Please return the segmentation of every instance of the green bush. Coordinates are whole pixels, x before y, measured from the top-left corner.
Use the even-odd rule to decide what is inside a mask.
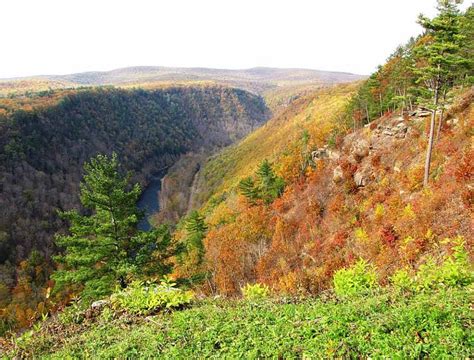
[[[398,269],[390,279],[392,284],[395,288],[397,290],[411,290],[414,283],[413,280],[410,276],[409,272],[405,269],[400,269],[399,271]]]
[[[377,282],[377,278],[375,270],[373,266],[368,264],[366,261],[361,259],[351,267],[339,270],[335,273],[333,281],[335,293],[340,297],[358,295],[366,292],[376,286]]]
[[[452,248],[453,254],[445,256],[444,260],[441,264],[437,264],[431,257],[424,264],[420,266],[414,281],[417,290],[424,290],[439,287],[444,287],[463,286],[471,284],[474,279],[474,274],[472,268],[472,266],[469,261],[468,254],[464,246],[464,240],[462,237],[458,237],[452,240],[450,239],[445,239],[444,242],[453,242],[454,244]]]
[[[266,298],[268,297],[270,292],[268,287],[267,286],[262,284],[257,283],[255,284],[248,284],[241,289],[243,295],[245,299],[250,300],[256,300]]]
[[[460,287],[472,284],[474,280],[474,273],[472,267],[469,261],[468,254],[464,246],[464,241],[462,237],[458,237],[454,239],[445,239],[444,243],[455,243],[452,247],[452,254],[445,256],[442,262],[436,262],[431,256],[422,264],[414,275],[410,275],[408,271],[404,269],[398,270],[390,279],[393,286],[399,290],[410,290],[414,292],[418,292],[433,289],[451,287]]]
[[[190,303],[193,298],[193,293],[189,291],[184,291],[175,287],[176,284],[165,278],[160,284],[146,283],[139,281],[133,282],[130,286],[123,290],[112,295],[111,299],[113,306],[124,309],[131,313],[143,315],[149,315],[163,309],[178,308]]]

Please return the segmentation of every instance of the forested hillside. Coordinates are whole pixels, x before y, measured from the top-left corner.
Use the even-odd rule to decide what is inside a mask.
[[[436,19],[419,18],[427,32],[397,50],[384,65],[357,89],[346,85],[323,90],[297,101],[284,112],[238,143],[210,159],[200,171],[195,207],[203,206],[200,212],[209,228],[202,240],[205,258],[197,267],[194,256],[190,256],[191,267],[185,260],[180,268],[187,277],[195,271],[209,277],[205,291],[236,295],[246,283],[264,283],[280,292],[313,294],[330,287],[334,271],[362,257],[379,267],[379,281],[386,281],[400,265],[415,269],[430,255],[437,259],[451,247],[443,239],[460,237],[472,256],[474,232],[472,226],[472,159],[473,97],[472,82],[473,16],[472,7],[462,14],[450,3],[445,3]],[[186,242],[187,232],[177,232],[177,237]],[[282,180],[287,185],[284,192],[277,186]]]
[[[83,163],[98,153],[117,152],[124,169],[134,172],[134,180],[145,186],[152,175],[162,172],[186,152],[204,148],[209,150],[228,145],[240,138],[262,123],[269,114],[261,98],[241,90],[212,86],[208,87],[179,87],[150,91],[137,90],[93,89],[48,96],[41,98],[46,105],[27,110],[10,110],[0,117],[0,182],[1,186],[0,207],[0,253],[2,284],[2,304],[9,303],[8,291],[16,286],[15,269],[21,260],[28,259],[34,250],[35,263],[38,267],[42,262],[39,258],[48,259],[55,250],[52,240],[53,234],[63,228],[64,224],[57,215],[57,210],[67,210],[78,206],[78,192]],[[50,105],[49,98],[55,99]]]
[[[474,140],[474,7],[460,12],[458,1],[440,0],[436,17],[418,17],[424,32],[399,48],[365,81],[317,88],[303,86],[270,94],[275,115],[263,125],[267,110],[259,98],[242,91],[219,88],[176,88],[152,91],[96,90],[70,94],[54,106],[31,111],[5,111],[3,153],[6,200],[3,235],[12,262],[24,249],[9,247],[13,234],[29,240],[27,230],[47,235],[52,222],[37,216],[45,205],[35,199],[48,201],[45,211],[53,218],[52,207],[67,209],[78,200],[87,211],[75,210],[63,213],[69,227],[56,235],[56,244],[62,247],[51,270],[41,267],[41,254],[35,251],[18,268],[18,281],[11,294],[12,303],[4,308],[0,330],[10,335],[0,346],[8,356],[59,358],[69,357],[144,358],[471,358],[473,353],[474,323],[472,308],[474,284]],[[169,213],[156,217],[156,227],[146,232],[139,229],[140,213],[136,205],[140,189],[147,176],[173,162],[173,168],[163,186]],[[255,126],[259,128],[204,160],[205,150],[229,144]],[[41,318],[30,330],[18,335],[12,318],[26,326]],[[28,308],[28,301],[35,292],[45,301]],[[119,171],[121,159],[124,169],[137,172],[132,180]],[[267,76],[266,69],[255,69],[252,76]],[[120,156],[94,155],[115,150]],[[173,193],[173,189],[185,186],[187,192]],[[4,265],[1,275],[7,274],[13,267]],[[38,278],[49,283],[38,290]],[[78,171],[65,173],[65,163]],[[175,227],[164,224],[167,219],[177,222]],[[157,112],[152,122],[141,122]],[[79,166],[85,161],[83,179]],[[21,221],[25,216],[35,228]],[[99,121],[98,110],[107,123]]]

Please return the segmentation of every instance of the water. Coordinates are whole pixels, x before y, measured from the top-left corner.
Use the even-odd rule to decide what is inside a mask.
[[[159,193],[161,186],[161,178],[157,177],[152,179],[141,195],[139,200],[137,204],[138,208],[145,211],[145,216],[138,225],[139,230],[147,231],[151,230],[152,226],[149,220],[150,216],[157,213],[159,210]]]

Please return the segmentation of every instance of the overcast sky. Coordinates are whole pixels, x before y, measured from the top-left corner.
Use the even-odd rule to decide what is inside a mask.
[[[435,14],[436,0],[173,0],[0,0],[0,78],[44,74],[62,74],[98,70],[109,70],[121,67],[143,65],[230,68],[236,69],[259,66],[282,67],[297,67],[368,74],[384,61],[396,47],[421,31],[416,23],[417,15],[421,12],[431,16]]]

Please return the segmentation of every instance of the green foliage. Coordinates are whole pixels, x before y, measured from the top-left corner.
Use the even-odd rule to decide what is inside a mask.
[[[182,242],[184,246],[183,252],[179,255],[178,259],[181,266],[187,265],[185,266],[197,272],[192,279],[187,280],[201,280],[204,274],[199,273],[199,266],[203,263],[205,252],[203,241],[206,235],[208,227],[203,216],[199,212],[195,210],[189,216],[184,219],[184,228],[186,232],[186,237]]]
[[[146,322],[138,318],[131,322],[129,316],[118,317],[112,321],[101,320],[87,324],[81,328],[73,327],[64,329],[71,334],[66,340],[63,332],[36,334],[22,343],[16,354],[26,358],[39,358],[46,357],[55,359],[91,357],[96,358],[149,358],[172,359],[209,358],[282,358],[286,359],[305,358],[392,358],[396,359],[445,358],[465,359],[472,355],[473,323],[474,319],[471,307],[472,288],[457,287],[408,295],[388,290],[365,296],[342,299],[310,299],[294,302],[278,302],[264,301],[257,304],[245,301],[208,301],[184,310],[170,313],[160,313]]]
[[[361,259],[355,264],[352,267],[338,270],[334,276],[334,290],[337,295],[341,297],[351,296],[364,294],[375,287],[377,284],[377,275],[374,267],[368,264],[365,260]]]
[[[441,264],[437,264],[431,257],[425,263],[420,266],[418,271],[414,280],[414,285],[417,290],[424,290],[439,287],[465,286],[471,284],[474,280],[474,272],[468,258],[468,254],[464,246],[464,240],[460,237],[453,240],[455,244],[452,248],[453,254],[447,256]]]
[[[419,22],[425,30],[428,40],[417,45],[413,50],[418,66],[414,69],[417,76],[416,82],[421,84],[429,90],[436,106],[440,92],[453,85],[455,80],[464,78],[465,71],[469,66],[470,59],[464,57],[461,50],[465,43],[465,39],[461,32],[462,16],[453,1],[439,1],[439,15],[432,19],[420,15]]]
[[[437,91],[440,99],[454,86],[463,85],[469,86],[473,83],[474,55],[474,7],[469,7],[463,15],[458,9],[456,1],[440,1],[437,16],[432,19],[420,15],[419,22],[425,29],[425,33],[415,39],[411,39],[404,45],[397,48],[384,65],[379,67],[360,87],[357,93],[352,98],[346,109],[346,128],[359,127],[377,118],[387,111],[410,109],[417,103],[432,107],[431,103]]]
[[[266,298],[269,296],[270,292],[269,288],[266,285],[257,283],[255,284],[246,284],[241,290],[243,295],[246,300],[257,300]]]
[[[261,162],[255,174],[256,181],[251,177],[244,178],[239,184],[240,192],[248,199],[251,204],[255,204],[259,200],[263,201],[265,204],[269,204],[282,195],[285,185],[284,180],[280,177],[276,176],[268,160],[265,160]]]
[[[62,312],[58,314],[58,320],[61,325],[67,325],[78,324],[82,323],[85,318],[84,311],[86,307],[84,303],[80,302],[73,302],[70,306],[66,307]]]
[[[164,227],[147,233],[137,229],[138,223],[143,216],[136,206],[141,190],[138,184],[129,187],[129,175],[123,175],[120,171],[117,154],[111,156],[99,155],[84,166],[85,171],[84,180],[81,184],[81,201],[84,207],[89,210],[90,215],[82,215],[76,210],[65,212],[61,215],[70,222],[70,235],[59,234],[56,238],[56,244],[64,249],[64,254],[55,257],[61,267],[53,276],[58,290],[63,290],[66,286],[75,285],[77,290],[83,287],[82,297],[92,299],[110,294],[117,283],[122,287],[126,286],[127,278],[136,273],[144,273],[149,263],[160,276],[172,270],[164,262],[171,254],[171,237]],[[160,259],[153,257],[158,251]]]
[[[207,226],[206,224],[203,216],[201,216],[199,212],[195,210],[191,212],[191,213],[186,220],[185,224],[185,228],[189,235],[192,235],[196,234],[200,235],[204,235],[207,230]]]
[[[193,297],[193,293],[189,291],[184,291],[175,287],[175,284],[165,277],[160,284],[148,283],[137,281],[132,282],[127,288],[116,293],[111,296],[112,304],[117,308],[123,309],[133,314],[147,315],[152,314],[164,309],[178,308],[191,303]]]
[[[243,179],[242,179],[239,184],[239,189],[242,195],[243,195],[247,198],[250,203],[255,204],[257,199],[259,198],[259,196],[257,188],[255,182],[252,177],[247,177]]]
[[[405,269],[398,269],[390,279],[394,287],[398,290],[408,290],[412,288],[413,284],[413,280],[410,276],[409,272]]]

